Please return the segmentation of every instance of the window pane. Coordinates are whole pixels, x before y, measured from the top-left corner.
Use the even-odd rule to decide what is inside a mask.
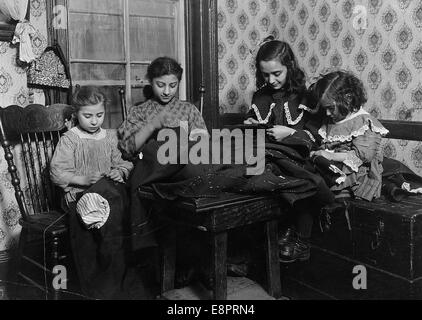
[[[131,15],[155,16],[169,16],[174,17],[174,6],[177,1],[163,0],[129,0],[129,11]]]
[[[124,0],[69,0],[69,33],[71,68],[72,79],[75,84],[100,86],[106,94],[110,102],[107,108],[107,113],[104,127],[113,128],[117,127],[122,121],[122,109],[118,90],[126,87],[127,81],[131,88],[131,96],[128,101],[128,106],[145,101],[146,70],[147,65],[132,63],[130,77],[126,78],[126,66],[115,62],[125,62],[124,25]],[[182,2],[174,0],[128,0],[129,8],[129,30],[130,61],[138,61],[149,62],[159,56],[170,56],[178,59],[178,41],[184,42],[180,37],[184,31],[177,28],[183,28],[183,21],[176,22],[176,17],[183,19],[183,15],[176,14]],[[95,60],[88,63],[77,60]],[[109,63],[98,63],[94,61],[108,61]]]
[[[71,43],[71,59],[78,59],[116,60],[120,61],[124,61],[123,12],[123,0],[116,1],[114,0],[73,0],[70,1],[69,20],[69,35]]]
[[[149,98],[151,94],[151,90],[146,76],[147,70],[148,65],[131,65],[131,81],[132,87],[131,91],[132,95],[132,101],[133,105],[137,105],[143,102],[148,98]],[[149,89],[149,93],[145,91]],[[150,88],[146,88],[147,85]]]
[[[70,53],[71,59],[92,59],[101,60],[124,61],[124,55],[123,16],[116,16],[93,14],[88,14],[70,13],[70,23],[69,35],[71,43],[71,48]]]
[[[109,64],[98,64],[76,63],[71,63],[71,72],[72,80],[77,82],[80,80],[99,80],[101,81],[110,80],[111,84],[113,82],[119,81],[124,85],[125,75],[125,65]]]
[[[98,86],[104,94],[106,98],[106,110],[104,122],[102,128],[111,128],[115,129],[119,127],[123,120],[123,111],[121,103],[119,91],[122,87],[120,86]]]
[[[175,42],[175,31],[174,20],[155,18],[130,17],[130,48],[131,60],[140,61],[150,61],[159,56],[164,56],[176,57]],[[152,41],[152,39],[159,39],[159,41]]]
[[[91,13],[105,13],[118,14],[123,15],[123,0],[70,0],[69,3],[69,8],[70,12],[75,11],[81,11]]]
[[[130,48],[131,60],[140,61],[150,61],[159,56],[165,55],[177,58],[176,47],[176,28],[175,11],[177,2],[172,1],[140,0],[130,1]]]
[[[148,65],[131,65],[131,80],[132,84],[137,85],[144,83],[147,81],[147,75],[146,77],[147,71],[147,69]]]

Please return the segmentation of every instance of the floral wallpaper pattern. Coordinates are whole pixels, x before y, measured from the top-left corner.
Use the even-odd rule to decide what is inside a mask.
[[[0,107],[3,108],[13,104],[24,107],[29,104],[34,103],[44,104],[45,102],[42,90],[34,89],[28,89],[27,84],[26,71],[26,67],[18,65],[17,47],[7,42],[0,42]],[[15,247],[17,243],[20,231],[20,227],[18,221],[20,217],[19,209],[15,200],[13,187],[10,181],[10,175],[7,170],[7,164],[4,158],[3,150],[0,147],[0,251],[7,250]],[[31,37],[34,52],[38,55],[42,53],[47,45],[46,0],[30,0],[30,7],[31,13],[30,18],[31,24],[35,27],[36,33]],[[14,150],[15,157],[18,163],[20,152]]]
[[[330,69],[340,68],[352,71],[364,81],[368,94],[367,110],[380,119],[422,121],[422,2],[405,0],[229,0],[218,0],[218,42],[220,112],[247,112],[255,87],[255,79],[254,54],[260,41],[270,34],[289,43],[308,78],[308,83],[321,74]],[[401,160],[418,173],[422,175],[422,146],[421,142],[389,140],[384,146],[385,155]]]

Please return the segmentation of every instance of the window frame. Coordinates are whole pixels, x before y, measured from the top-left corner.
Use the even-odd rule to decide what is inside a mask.
[[[137,88],[143,88],[150,83],[144,79],[139,79],[139,81],[132,79],[132,66],[147,66],[152,62],[149,60],[141,61],[132,59],[130,49],[130,17],[129,6],[129,0],[122,0],[123,6],[123,12],[122,16],[123,20],[124,56],[124,60],[115,60],[78,59],[71,56],[69,51],[69,68],[71,68],[74,63],[83,64],[107,64],[120,65],[125,67],[125,80],[75,80],[73,81],[75,85],[113,86],[120,86],[125,88],[125,98],[127,105],[132,105],[132,89]],[[138,15],[141,17],[146,17],[171,19],[175,21],[175,36],[179,45],[177,51],[177,59],[181,61],[181,65],[185,68],[184,50],[179,49],[185,47],[185,39],[184,20],[180,20],[179,18],[184,9],[184,1],[161,0],[161,2],[170,3],[175,3],[175,12],[174,16],[153,15]],[[186,82],[184,77],[182,79],[179,90],[180,98],[182,99],[186,99]],[[68,14],[74,13],[78,13],[78,11],[70,11],[69,9]]]
[[[203,116],[208,128],[220,128],[218,89],[218,51],[217,0],[179,0],[183,1],[185,18],[185,47],[180,49],[185,55],[185,68],[184,77],[186,85],[186,99],[189,101],[199,101],[200,96],[199,89],[201,85],[205,87]],[[60,5],[68,8],[68,0],[52,0],[47,2],[48,31],[49,43],[57,43],[61,46],[69,66],[69,38],[67,29],[55,29],[52,24],[54,6]],[[59,96],[54,97],[53,103],[68,103],[67,97]]]

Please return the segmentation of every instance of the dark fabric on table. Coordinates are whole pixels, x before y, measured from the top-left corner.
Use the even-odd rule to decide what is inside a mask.
[[[383,162],[382,189],[382,193],[390,200],[394,202],[398,202],[411,195],[415,195],[415,193],[409,192],[402,188],[403,183],[409,183],[411,189],[416,189],[422,187],[422,177],[418,175],[400,161],[390,158],[384,157]]]
[[[341,173],[337,172],[334,172],[331,168],[330,170],[330,166],[335,166],[340,172],[342,167],[342,163],[340,162],[328,160],[328,159],[322,156],[313,156],[312,160],[317,171],[324,179],[326,183],[329,187],[333,186],[337,184],[337,179],[341,177]]]
[[[179,197],[187,198],[198,197],[217,197],[221,191],[256,194],[275,194],[292,205],[299,200],[315,196],[323,203],[332,203],[333,195],[324,181],[315,171],[312,164],[309,160],[309,154],[312,142],[303,137],[292,136],[283,140],[283,143],[265,143],[265,161],[266,165],[263,174],[246,176],[246,171],[248,167],[247,163],[237,164],[171,164],[163,165],[158,162],[156,154],[162,143],[151,139],[143,148],[143,159],[137,161],[131,177],[131,188],[134,193],[140,186],[151,185],[158,194],[166,199],[173,200]],[[188,149],[194,144],[190,143]],[[229,146],[233,149],[233,143]],[[224,150],[222,145],[220,150]]]

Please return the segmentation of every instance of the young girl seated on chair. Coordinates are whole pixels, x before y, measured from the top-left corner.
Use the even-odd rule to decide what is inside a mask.
[[[131,162],[123,160],[120,152],[117,147],[117,136],[115,130],[102,129],[102,125],[104,121],[106,100],[104,95],[95,87],[82,87],[77,89],[73,96],[72,105],[74,109],[74,119],[76,123],[70,130],[63,134],[56,148],[51,164],[51,178],[54,183],[64,189],[66,205],[76,201],[78,193],[82,192],[98,181],[103,177],[107,177],[118,182],[124,182],[127,178],[133,166]]]
[[[370,201],[380,196],[381,192],[383,167],[382,166],[383,157],[381,144],[382,136],[388,133],[381,123],[362,108],[367,100],[363,84],[357,77],[347,72],[337,71],[329,73],[320,79],[314,86],[320,98],[319,105],[325,112],[327,117],[326,122],[320,129],[319,133],[322,139],[322,144],[319,150],[311,153],[312,157],[321,156],[333,162],[344,174],[344,181],[335,184],[331,188],[338,198],[353,196]]]
[[[69,213],[70,242],[79,280],[84,294],[91,298],[102,299],[119,298],[120,288],[125,268],[123,241],[125,203],[127,201],[124,183],[134,165],[130,162],[123,160],[117,146],[117,136],[115,130],[102,129],[105,113],[106,97],[95,87],[81,87],[73,94],[72,105],[74,109],[74,118],[76,125],[64,134],[58,143],[51,162],[50,173],[53,182],[64,190],[64,206]],[[102,222],[90,223],[97,219]],[[90,195],[89,201],[85,196]]]

